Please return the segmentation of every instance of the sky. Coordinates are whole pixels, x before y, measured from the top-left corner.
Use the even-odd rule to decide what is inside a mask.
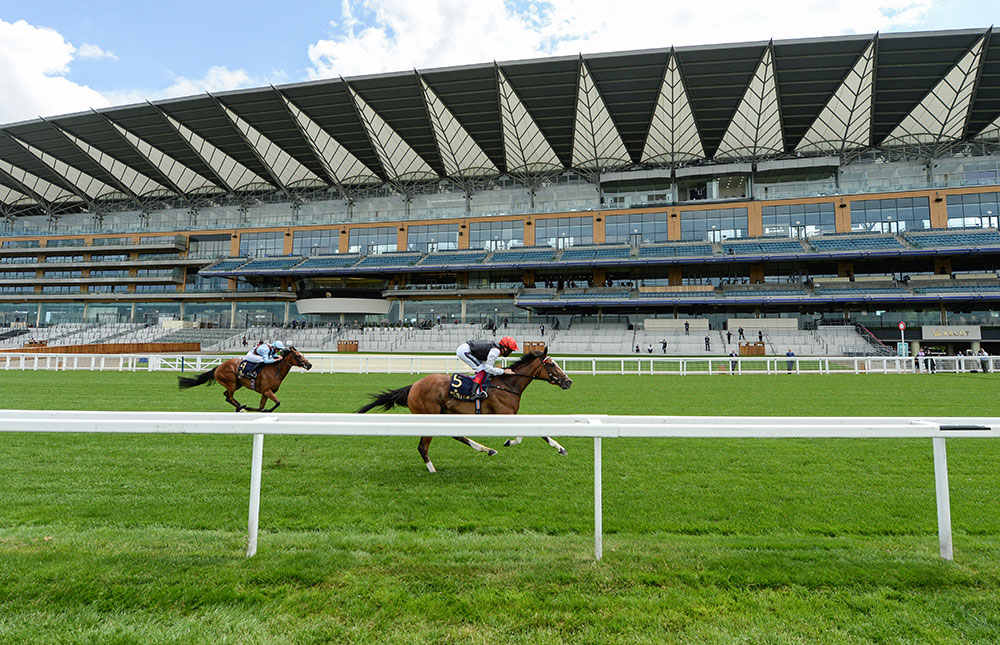
[[[328,1],[310,0],[174,0],[169,3],[99,0],[0,0],[0,124],[112,106],[211,92],[322,79],[509,60],[679,46],[860,34],[988,27],[1000,21],[1000,0],[802,0],[749,3],[745,0],[701,0],[691,3],[672,3],[667,0],[353,0]]]

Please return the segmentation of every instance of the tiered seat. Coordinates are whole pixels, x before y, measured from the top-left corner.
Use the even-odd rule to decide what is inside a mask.
[[[639,298],[672,298],[713,297],[717,294],[714,289],[708,288],[708,289],[697,291],[640,291]]]
[[[465,252],[442,252],[429,254],[421,263],[421,266],[432,265],[469,264],[480,263],[485,259],[486,255],[485,251]]]
[[[749,288],[733,289],[724,289],[723,294],[728,297],[759,297],[782,296],[804,296],[808,294],[805,289],[801,287],[800,288],[788,287],[789,288],[771,289],[753,289]]]
[[[342,255],[322,257],[310,257],[296,267],[298,269],[314,270],[332,268],[343,268],[351,266],[359,260],[360,256],[356,254]]]
[[[556,249],[549,247],[523,247],[513,249],[501,250],[494,252],[489,263],[508,263],[531,262],[541,262],[550,261],[554,256]]]
[[[597,298],[608,299],[618,299],[627,298],[631,295],[629,291],[587,291],[589,292],[564,293],[561,298],[562,300],[573,299],[593,299]]]
[[[885,294],[889,295],[894,294],[904,295],[908,293],[907,289],[900,287],[858,287],[854,288],[848,287],[836,287],[826,288],[816,287],[814,292],[818,295],[876,295]]]
[[[971,247],[1000,246],[1000,233],[993,231],[985,231],[983,232],[942,233],[926,234],[910,234],[905,236],[906,241],[916,247]]]
[[[415,264],[421,257],[421,253],[403,252],[398,253],[389,253],[367,256],[356,265],[357,268],[366,268],[396,266],[409,266]]]
[[[247,258],[235,258],[233,259],[229,259],[223,260],[207,269],[213,272],[221,272],[234,270],[247,262]]]
[[[569,248],[564,250],[559,261],[591,261],[605,259],[621,259],[628,258],[631,253],[631,248],[626,246],[607,246],[609,247]]]
[[[689,256],[709,256],[713,253],[711,244],[703,243],[695,243],[693,244],[677,244],[665,245],[643,246],[639,248],[639,258],[662,257]]]
[[[724,254],[744,255],[753,255],[773,253],[799,253],[803,252],[803,248],[801,244],[794,240],[747,240],[745,241],[727,241],[722,243],[722,249]]]
[[[914,289],[918,293],[971,293],[984,292],[993,293],[1000,292],[1000,285],[936,285]]]
[[[809,239],[809,244],[817,251],[823,252],[836,251],[847,251],[893,249],[903,248],[898,240],[890,236],[867,237],[849,236],[843,237],[826,237]]]
[[[254,259],[239,267],[239,272],[264,271],[272,271],[289,269],[302,261],[302,257],[292,257],[288,258],[270,258]]]

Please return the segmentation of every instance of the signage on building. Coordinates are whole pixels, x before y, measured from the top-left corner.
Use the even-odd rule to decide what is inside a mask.
[[[952,326],[922,326],[922,339],[926,341],[966,341],[981,340],[981,335],[980,326],[976,325],[971,325],[965,326],[956,325]]]

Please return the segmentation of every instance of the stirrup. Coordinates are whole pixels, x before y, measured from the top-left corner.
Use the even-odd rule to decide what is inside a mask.
[[[488,390],[484,387],[479,387],[476,393],[476,400],[482,400],[488,398]]]

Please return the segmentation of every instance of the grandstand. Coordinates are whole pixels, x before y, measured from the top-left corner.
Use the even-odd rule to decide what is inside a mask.
[[[206,348],[236,348],[246,330],[294,323],[307,347],[336,349],[339,329],[379,329],[358,342],[365,351],[444,351],[452,341],[489,322],[533,329],[541,319],[561,327],[543,340],[571,352],[634,353],[667,340],[669,352],[701,354],[703,338],[657,338],[642,321],[660,319],[704,322],[720,352],[730,318],[795,319],[797,330],[769,331],[768,352],[858,351],[859,346],[818,332],[829,320],[861,325],[886,342],[898,339],[897,322],[907,322],[907,342],[940,345],[941,351],[1000,347],[1000,45],[987,30],[969,29],[927,33],[860,35],[520,61],[322,81],[117,107],[0,126],[0,342],[17,344],[27,328],[37,340],[70,341],[201,337]],[[945,127],[932,118],[943,104],[952,116]],[[168,333],[164,324],[177,321],[196,326]],[[975,337],[951,334],[948,327],[973,328]],[[817,71],[807,79],[790,71],[803,66]],[[573,135],[582,131],[606,133],[600,140]],[[615,335],[631,324],[634,338]]]

